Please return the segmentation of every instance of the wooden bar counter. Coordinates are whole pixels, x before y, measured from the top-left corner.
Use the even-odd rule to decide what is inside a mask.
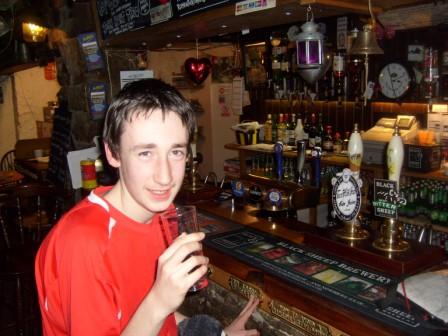
[[[263,235],[270,239],[276,239],[284,245],[290,244],[289,248],[298,250],[310,248],[314,255],[322,254],[330,259],[334,257],[341,264],[352,270],[356,267],[362,269],[365,265],[362,260],[368,260],[366,268],[397,280],[391,287],[393,297],[398,296],[395,291],[399,281],[408,275],[422,271],[442,262],[445,257],[442,249],[412,246],[413,253],[403,256],[382,255],[364,246],[351,246],[344,242],[335,241],[329,233],[315,227],[297,222],[295,219],[268,219],[257,217],[257,209],[251,206],[231,207],[230,200],[219,203],[213,201],[197,202],[201,227],[207,232],[210,227],[213,232],[208,233],[203,252],[210,258],[211,268],[210,280],[213,286],[218,285],[227,290],[229,294],[237,294],[246,298],[253,294],[261,298],[260,308],[264,313],[281,320],[292,328],[288,331],[274,330],[261,332],[268,335],[443,335],[439,325],[433,326],[431,322],[423,322],[420,316],[423,310],[412,307],[409,314],[400,310],[386,301],[380,306],[371,308],[372,315],[368,312],[353,308],[347,301],[334,299],[335,291],[327,289],[333,286],[319,285],[331,294],[325,295],[306,287],[312,283],[303,282],[303,286],[295,285],[293,281],[288,281],[281,272],[277,273],[275,268],[269,270],[269,261],[263,262],[238,257],[237,249],[228,253],[212,242],[217,242],[221,239],[233,239],[232,232],[251,230],[248,234]],[[391,317],[381,320],[381,313],[408,315],[400,318],[400,322],[394,323]],[[235,240],[240,239],[235,233]],[[407,319],[409,323],[405,326]]]

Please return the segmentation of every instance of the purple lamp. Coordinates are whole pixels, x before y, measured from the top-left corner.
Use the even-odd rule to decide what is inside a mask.
[[[310,84],[312,84],[324,75],[331,63],[329,56],[325,55],[324,50],[324,35],[318,31],[319,27],[314,21],[311,6],[308,6],[307,11],[307,21],[301,26],[302,32],[298,34],[296,38],[297,58],[298,70],[301,76]]]

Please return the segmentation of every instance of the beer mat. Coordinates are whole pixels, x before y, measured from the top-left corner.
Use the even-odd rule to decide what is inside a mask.
[[[231,229],[233,230],[211,232],[207,235],[204,244],[209,247],[231,256],[245,263],[258,268],[295,286],[309,290],[378,321],[412,335],[439,335],[443,327],[433,321],[422,319],[421,308],[411,302],[411,311],[396,291],[399,279],[390,276],[351,262],[340,259],[309,246],[294,243],[251,228],[243,227]],[[213,216],[208,216],[209,226],[213,221]],[[223,220],[219,217],[215,222]]]
[[[205,214],[199,210],[197,214],[197,218],[199,227],[201,231],[208,235],[214,235],[219,233],[226,232],[233,230],[240,229],[242,226],[231,221],[220,219],[219,221],[209,215]]]

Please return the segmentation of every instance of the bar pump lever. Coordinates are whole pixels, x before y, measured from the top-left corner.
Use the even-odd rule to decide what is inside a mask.
[[[297,148],[297,165],[296,180],[298,185],[303,185],[304,183],[303,170],[305,161],[306,151],[306,145],[305,141],[301,140],[298,140],[296,144]]]
[[[274,151],[276,160],[277,176],[278,180],[281,181],[283,176],[283,144],[281,141],[277,141],[275,145],[274,146]]]

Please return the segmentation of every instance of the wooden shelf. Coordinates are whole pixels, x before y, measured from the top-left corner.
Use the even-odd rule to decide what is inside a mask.
[[[436,171],[425,173],[418,172],[407,169],[403,169],[401,173],[405,176],[421,179],[428,179],[446,182],[448,182],[448,176],[444,174],[442,168]],[[348,167],[348,160],[347,156],[331,154],[327,154],[322,156],[321,160],[323,165],[331,165],[343,167]],[[234,144],[226,144],[225,147],[226,149],[239,151],[249,154],[264,153],[273,153],[273,150],[257,150],[242,148],[242,145]],[[382,165],[371,164],[367,164],[363,163],[361,167],[363,170],[367,170],[374,171],[376,176],[382,176],[386,168]],[[296,151],[284,151],[284,156],[288,158],[295,158],[297,154],[296,155]]]

